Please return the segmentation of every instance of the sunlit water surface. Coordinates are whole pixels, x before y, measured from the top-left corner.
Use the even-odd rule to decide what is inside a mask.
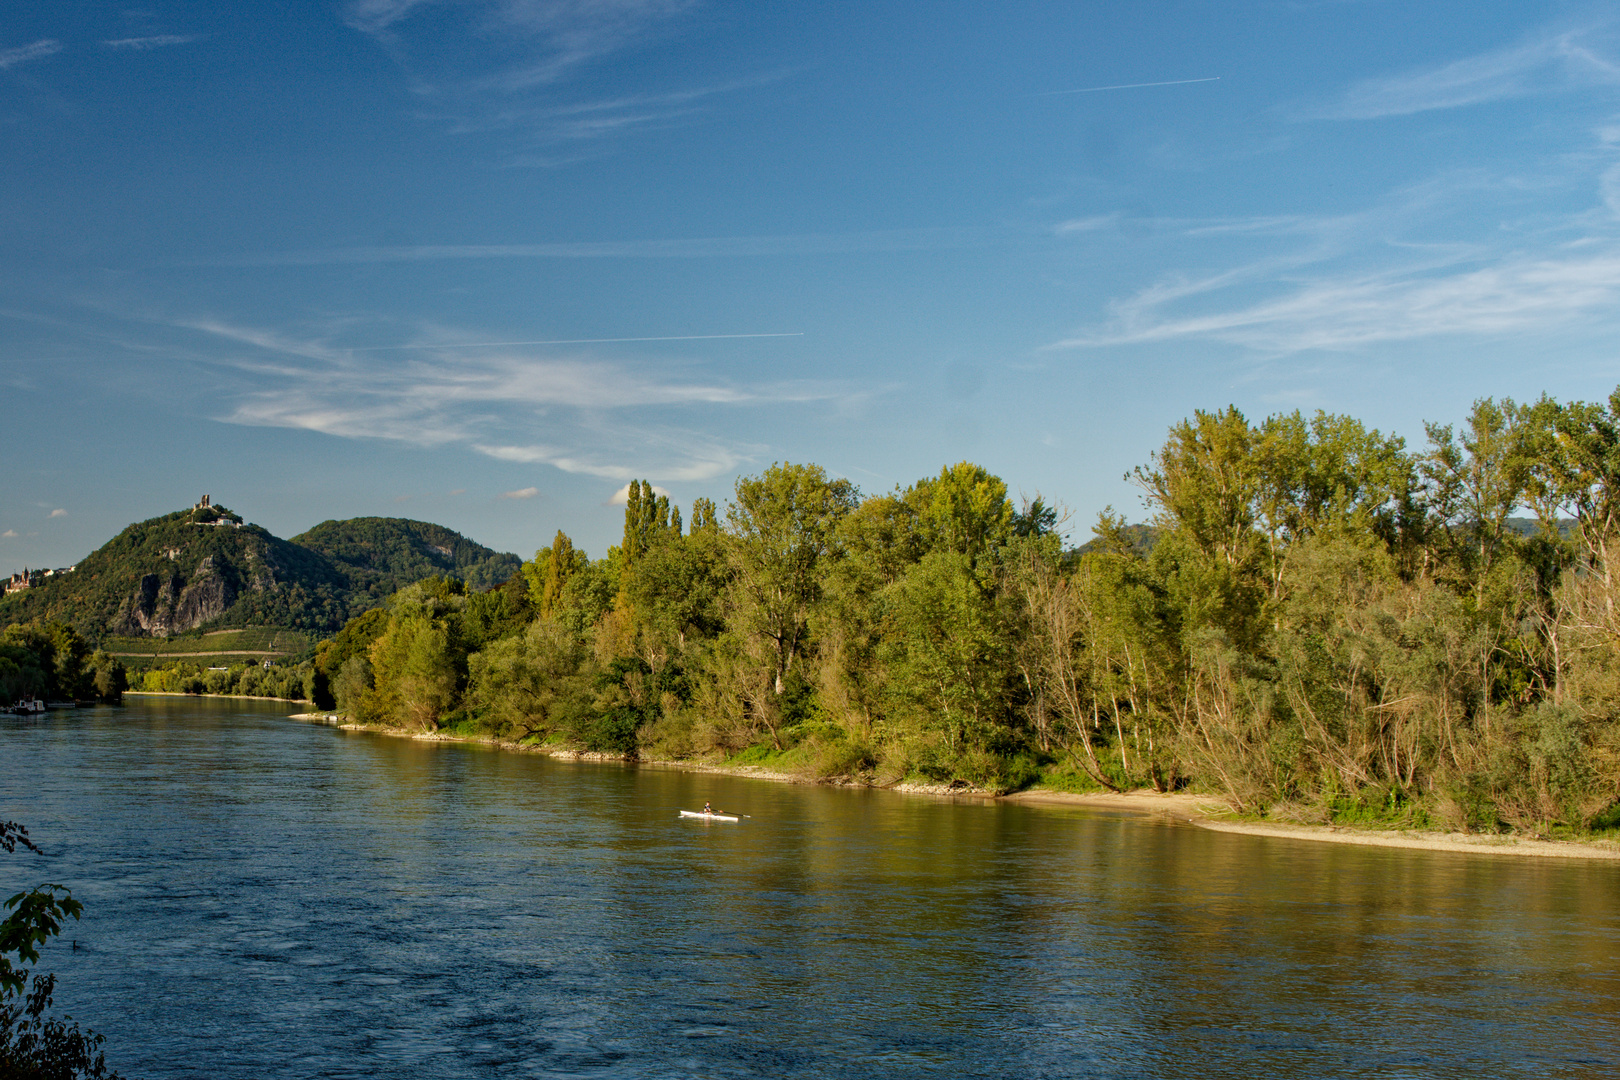
[[[87,911],[44,963],[62,976],[57,1005],[106,1035],[110,1063],[136,1077],[911,1077],[1615,1077],[1620,1066],[1620,866],[1376,849],[1216,834],[1169,821],[1068,808],[959,801],[590,764],[355,733],[289,721],[273,703],[132,698],[130,706],[0,721],[0,817],[22,820],[53,857],[0,856],[4,895],[42,879],[69,883]],[[676,820],[676,810],[705,802],[750,816],[735,826]]]

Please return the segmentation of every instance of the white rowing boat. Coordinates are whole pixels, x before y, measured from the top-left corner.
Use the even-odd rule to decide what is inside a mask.
[[[679,817],[684,818],[693,818],[707,820],[730,822],[740,822],[740,816],[717,813],[708,813],[700,811],[683,810],[679,810]]]

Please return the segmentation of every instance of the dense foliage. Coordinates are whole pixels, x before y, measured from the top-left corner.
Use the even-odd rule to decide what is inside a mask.
[[[266,667],[261,663],[239,661],[226,665],[206,665],[185,661],[175,661],[139,673],[131,679],[131,689],[140,692],[204,694],[272,698],[293,701],[310,701],[314,693],[312,665],[307,662],[299,665],[276,664]]]
[[[646,484],[632,484],[623,543],[592,561],[561,533],[500,590],[477,594],[442,578],[411,585],[323,646],[315,662],[337,707],[364,721],[418,729],[445,727],[510,739],[558,739],[609,753],[772,759],[810,774],[888,782],[907,777],[1012,788],[1037,780],[1083,787],[1195,787],[1224,794],[1237,808],[1314,820],[1391,819],[1483,830],[1613,827],[1620,785],[1620,587],[1610,561],[1620,542],[1620,391],[1608,404],[1479,401],[1459,430],[1432,424],[1421,452],[1343,416],[1284,414],[1254,424],[1235,409],[1198,414],[1172,428],[1165,446],[1133,474],[1152,516],[1146,528],[1105,513],[1084,549],[1065,549],[1056,513],[1039,500],[1015,508],[1001,479],[965,462],[895,491],[865,497],[813,465],[779,465],[740,481],[725,513],[700,499],[690,525]]]
[[[98,700],[111,703],[119,702],[128,685],[126,670],[121,661],[99,650],[94,650],[70,627],[55,623],[42,626],[11,626],[0,632],[0,707],[24,699],[55,701]]]

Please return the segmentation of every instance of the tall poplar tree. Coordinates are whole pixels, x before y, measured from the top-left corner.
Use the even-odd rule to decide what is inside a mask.
[[[569,537],[559,528],[553,541],[541,586],[538,607],[541,617],[549,617],[556,608],[564,588],[573,572],[575,560],[575,550]]]

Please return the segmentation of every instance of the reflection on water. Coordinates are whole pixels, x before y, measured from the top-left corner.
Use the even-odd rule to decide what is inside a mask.
[[[134,698],[131,706],[0,722],[0,818],[22,819],[55,858],[0,860],[4,894],[43,878],[70,883],[88,911],[46,965],[63,975],[58,1004],[107,1035],[111,1059],[124,1072],[146,1077],[803,1076],[1143,1077],[1494,1076],[1600,1077],[1620,1074],[1620,867],[1354,847],[1209,833],[1186,825],[1078,809],[941,800],[536,758],[289,723],[274,704]],[[675,810],[705,802],[752,816],[737,825],[676,820]]]

